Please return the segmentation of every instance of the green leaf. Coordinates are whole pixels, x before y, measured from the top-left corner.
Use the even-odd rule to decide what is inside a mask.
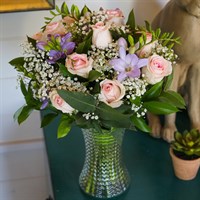
[[[134,115],[132,116],[131,117],[131,121],[133,122],[134,126],[138,128],[140,130],[144,132],[151,132],[151,130],[149,126],[147,124],[143,118],[139,118],[135,115]]]
[[[89,8],[85,5],[82,10],[81,12],[81,16],[85,15],[87,12],[91,12]]]
[[[185,109],[185,107],[186,105],[184,100],[182,96],[178,93],[174,91],[164,91],[166,92],[162,92],[159,98],[160,99],[162,100],[160,101],[168,102],[177,107],[181,109]]]
[[[24,83],[22,79],[20,81],[20,86],[22,94],[25,96],[28,94],[28,90],[27,92],[26,85]]]
[[[50,12],[53,16],[56,16],[55,11],[54,13],[51,9]]]
[[[92,31],[88,34],[90,34],[90,37],[86,39],[82,42],[78,44],[76,51],[76,52],[80,54],[83,53],[87,53],[91,46],[92,42]]]
[[[72,118],[68,117],[70,116],[62,115],[62,117],[61,117],[57,132],[57,138],[62,138],[66,136],[67,134],[68,136],[68,134],[71,129],[71,125],[73,121]]]
[[[37,41],[32,38],[27,36],[27,38],[28,42],[32,44],[34,48],[35,47],[36,49],[36,45]]]
[[[161,33],[161,29],[159,28],[157,28],[155,34],[158,39]]]
[[[164,78],[164,90],[165,90],[169,89],[173,79],[173,73],[168,76]]]
[[[24,106],[21,107],[15,112],[13,116],[15,122],[17,120],[19,116],[22,111]]]
[[[75,5],[73,4],[71,7],[71,13],[74,18],[79,19],[80,17],[80,13],[79,8]]]
[[[82,128],[91,128],[92,127],[91,122],[91,120],[86,120],[86,118],[82,116],[82,113],[78,113],[75,117],[76,125]]]
[[[78,7],[76,5],[74,10],[75,12],[74,13],[77,19],[81,18],[80,17],[80,12]]]
[[[126,115],[121,113],[115,109],[106,104],[102,102],[100,102],[96,109],[96,112],[98,116],[103,120],[101,121],[105,120],[105,122],[113,124],[113,126],[120,127],[129,128],[131,126],[130,115]]]
[[[75,109],[82,112],[94,112],[96,103],[96,101],[92,95],[81,93],[83,92],[75,92],[63,90],[58,90],[58,94],[71,106]]]
[[[146,29],[150,32],[152,31],[152,28],[149,22],[145,20],[145,25]]]
[[[101,73],[95,70],[91,70],[89,73],[88,80],[89,81],[91,82],[95,80],[101,76]]]
[[[41,128],[48,125],[50,123],[59,115],[56,113],[50,113],[46,115],[45,115],[42,120],[41,124]]]
[[[14,59],[13,58],[10,62],[9,60],[9,64],[16,67],[17,66],[23,66],[25,61],[24,62],[24,57],[18,57]]]
[[[147,91],[143,97],[144,100],[150,100],[154,98],[157,98],[160,94],[162,90],[163,82],[162,80],[161,82],[159,82],[154,85]]]
[[[92,125],[92,126],[97,132],[102,133],[102,129],[99,123],[99,121],[94,120],[93,119],[91,123]]]
[[[173,113],[178,112],[178,108],[177,110],[176,106],[172,105],[169,101],[169,103],[167,102],[163,103],[165,102],[153,101],[147,101],[149,102],[144,102],[143,105],[148,111],[154,114],[169,114]]]
[[[69,10],[67,5],[64,1],[61,7],[62,14],[63,12],[65,15],[65,16],[69,15]]]
[[[59,69],[59,70],[64,77],[70,76],[68,77],[74,77],[74,75],[70,73],[67,69],[67,68],[64,64],[60,63],[58,63]]]
[[[61,13],[61,10],[60,9],[56,4],[55,8],[58,13]]]
[[[18,116],[18,123],[20,124],[26,120],[32,112],[33,110],[33,108],[28,106],[24,106],[21,111],[19,115]]]
[[[52,19],[48,17],[44,17],[45,20],[50,20]]]
[[[132,30],[135,30],[135,17],[133,9],[129,14],[127,23],[125,24],[129,25]]]

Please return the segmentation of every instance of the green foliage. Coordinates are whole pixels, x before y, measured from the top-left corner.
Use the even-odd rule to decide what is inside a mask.
[[[60,119],[58,128],[57,133],[57,138],[61,138],[64,137],[70,132],[72,123],[73,123],[73,119],[68,115],[64,115],[64,113],[61,117],[61,119]]]
[[[185,109],[185,102],[181,95],[180,94],[175,92],[176,91],[172,91],[168,90],[169,91],[164,91],[160,94],[159,99],[163,102],[168,102],[172,104],[178,108],[183,109]]]
[[[186,155],[186,156],[193,157],[195,154],[195,156],[200,157],[200,134],[199,130],[195,129],[193,129],[189,131],[186,130],[182,133],[181,133],[177,131],[174,134],[174,141],[171,142],[171,146],[174,151],[176,152],[180,152]]]
[[[83,42],[79,43],[76,49],[76,52],[81,54],[82,53],[87,53],[91,46],[92,42],[92,31],[91,31],[84,40]]]
[[[63,90],[58,90],[58,94],[71,106],[77,110],[81,112],[85,112],[86,113],[90,112],[94,112],[95,108],[96,102],[95,98],[91,95],[80,92],[74,92]]]
[[[131,12],[129,14],[128,19],[126,24],[129,25],[132,30],[135,30],[135,17],[134,12],[132,9]]]
[[[49,113],[45,115],[42,120],[41,124],[41,128],[48,125],[49,124],[59,115],[56,113]]]
[[[146,122],[143,118],[139,118],[135,115],[132,115],[131,118],[131,120],[135,126],[135,127],[144,132],[151,132],[151,130],[149,126],[148,126]]]
[[[100,102],[96,108],[96,112],[98,116],[99,116],[101,120],[103,125],[113,127],[118,127],[131,128],[132,125],[130,119],[130,115],[126,114],[124,114],[118,110],[115,109],[109,106],[102,102]]]
[[[32,112],[34,110],[40,110],[40,108],[42,104],[41,102],[33,97],[33,92],[31,88],[31,81],[29,84],[28,89],[21,78],[20,82],[20,86],[22,94],[23,93],[26,103],[27,104],[23,106],[16,111],[14,115],[14,119],[18,121],[19,125],[20,124],[26,120]]]
[[[154,85],[150,86],[150,87],[144,95],[142,99],[143,99],[143,101],[154,99],[158,97],[159,97],[160,93],[161,94],[163,87],[163,81],[161,81],[159,82]]]
[[[101,73],[95,70],[92,70],[89,72],[88,81],[92,82],[93,81],[94,81],[101,76]]]
[[[24,106],[23,106],[15,112],[14,117],[14,119],[17,119],[18,123],[19,124],[20,124],[26,120],[32,112],[34,109],[30,106],[26,105]]]
[[[144,102],[143,105],[148,111],[154,114],[163,115],[167,114],[171,114],[179,111],[177,107],[169,102],[152,101],[151,101],[146,101],[148,102]]]

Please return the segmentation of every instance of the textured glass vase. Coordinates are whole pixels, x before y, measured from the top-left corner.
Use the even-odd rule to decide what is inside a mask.
[[[84,136],[86,153],[84,165],[81,173],[79,179],[79,184],[83,192],[93,197],[100,198],[110,198],[115,197],[121,194],[127,190],[129,186],[130,182],[129,174],[123,160],[122,153],[122,145],[124,133],[124,129],[113,129],[112,131],[108,131],[102,130],[102,134],[92,129],[82,129],[83,134]]]

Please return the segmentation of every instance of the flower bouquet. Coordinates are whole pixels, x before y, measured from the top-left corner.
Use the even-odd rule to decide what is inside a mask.
[[[173,38],[173,33],[161,33],[160,29],[153,31],[147,21],[144,28],[136,25],[133,11],[130,12],[126,24],[123,13],[120,9],[109,10],[101,8],[97,11],[92,11],[85,5],[81,10],[73,4],[70,10],[64,2],[60,9],[57,5],[55,11],[50,11],[53,17],[45,17],[45,25],[40,32],[28,37],[26,42],[22,45],[23,49],[23,57],[13,59],[10,63],[19,73],[18,79],[20,84],[21,90],[25,98],[26,104],[15,113],[14,118],[17,119],[19,124],[26,120],[33,110],[50,110],[52,111],[44,116],[41,123],[41,127],[48,125],[55,118],[61,114],[57,134],[58,138],[66,136],[74,124],[86,130],[92,130],[96,133],[104,134],[110,131],[114,132],[118,129],[137,129],[150,133],[150,129],[145,119],[146,113],[149,112],[156,114],[168,114],[176,112],[180,109],[184,108],[184,102],[181,96],[175,92],[168,90],[172,78],[173,66],[177,57],[172,49],[173,45],[180,42],[178,38]]]

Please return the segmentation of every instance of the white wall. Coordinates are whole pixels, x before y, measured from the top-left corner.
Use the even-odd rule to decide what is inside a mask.
[[[39,30],[43,26],[44,16],[49,16],[49,11],[36,11],[32,12],[28,12],[8,13],[0,14],[0,84],[0,145],[4,143],[17,142],[25,140],[43,139],[42,131],[40,128],[40,117],[38,112],[34,112],[28,120],[20,126],[15,122],[13,120],[13,114],[18,108],[24,104],[24,102],[20,90],[15,88],[17,87],[16,77],[17,73],[8,63],[11,59],[20,55],[21,50],[20,45],[27,35],[31,35]],[[144,20],[151,21],[158,12],[169,0],[97,0],[90,0],[92,1],[84,0],[66,0],[65,2],[70,6],[73,4],[83,7],[85,4],[93,10],[97,10],[100,7],[109,8],[109,9],[118,7],[123,10],[126,17],[133,7],[134,9],[137,23],[142,25]],[[64,0],[56,0],[56,5],[61,5]]]

